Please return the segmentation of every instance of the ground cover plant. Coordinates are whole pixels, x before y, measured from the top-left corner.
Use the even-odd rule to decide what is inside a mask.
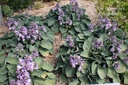
[[[55,75],[52,73],[53,69],[53,66],[50,64],[43,61],[42,56],[47,56],[50,54],[48,53],[53,53],[53,48],[52,46],[54,38],[54,34],[48,29],[48,27],[43,24],[43,19],[42,17],[38,17],[22,15],[20,16],[16,16],[13,18],[11,18],[5,23],[8,27],[10,31],[10,32],[6,34],[3,38],[0,39],[1,44],[0,45],[0,50],[1,48],[0,55],[0,73],[1,71],[0,78],[0,84],[3,85],[55,85],[56,79]]]
[[[70,85],[81,85],[101,83],[105,83],[120,82],[128,85],[127,75],[128,77],[128,39],[127,35],[120,29],[118,25],[115,21],[111,21],[108,17],[99,17],[98,22],[95,26],[86,14],[84,9],[79,8],[79,6],[76,0],[70,0],[70,5],[61,6],[58,4],[50,11],[46,18],[28,15],[21,15],[15,16],[9,19],[5,24],[9,29],[11,31],[4,36],[5,37],[0,38],[0,78],[0,84],[3,85],[56,85],[57,78],[56,78],[55,74],[59,74],[59,82],[63,83],[64,82]],[[47,57],[50,54],[54,54],[53,46],[55,33],[57,33],[60,32],[65,40],[65,44],[60,47],[60,52],[56,55],[57,61],[54,67],[50,64],[43,61],[43,57]]]

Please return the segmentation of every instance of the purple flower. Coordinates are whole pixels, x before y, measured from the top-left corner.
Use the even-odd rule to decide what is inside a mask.
[[[54,8],[53,7],[53,11],[54,11],[60,8],[60,4],[58,2]]]
[[[38,29],[38,25],[34,22],[32,22],[29,27],[30,28],[36,30]]]
[[[47,32],[46,28],[44,27],[46,26],[40,26],[39,28],[45,32]]]
[[[71,35],[68,35],[66,38],[66,40],[68,44],[68,46],[73,47],[74,47],[74,43],[75,44],[73,39]]]
[[[16,51],[23,51],[24,49],[23,50],[24,46],[20,43],[19,43],[16,48]]]
[[[78,0],[70,0],[70,4],[73,5],[78,2],[76,1]]]
[[[114,23],[113,21],[112,26],[113,31],[116,31],[117,27],[117,23],[115,21]]]
[[[126,58],[124,59],[123,60],[127,65],[128,63],[128,58]]]
[[[84,66],[84,61],[80,56],[76,55],[70,55],[69,60],[70,63],[73,68],[76,68],[74,67],[79,66],[78,69],[78,71],[81,71],[82,69],[83,64]]]
[[[117,42],[116,37],[117,36],[111,36],[110,40],[114,43],[116,43]]]
[[[91,23],[88,27],[89,29],[89,31],[94,32],[94,26],[95,28],[94,24]]]
[[[95,39],[94,44],[93,42],[93,46],[97,49],[100,49],[103,45],[103,41],[99,40],[100,39]]]
[[[71,25],[72,25],[72,20],[69,18],[66,19],[66,24]]]
[[[21,28],[20,26],[20,31],[25,37],[27,34],[27,28],[23,26]]]
[[[10,85],[16,85],[16,81],[14,80],[10,80]]]
[[[37,49],[35,49],[32,53],[33,57],[35,58],[39,56],[39,53]]]
[[[116,59],[118,56],[118,54],[114,53],[113,54],[112,59]]]
[[[115,62],[112,66],[117,70],[120,68],[120,64],[117,62]]]

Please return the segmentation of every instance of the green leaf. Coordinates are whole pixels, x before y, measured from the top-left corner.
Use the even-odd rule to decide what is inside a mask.
[[[91,36],[91,32],[89,31],[84,31],[84,35],[88,37]]]
[[[54,25],[55,21],[52,17],[51,19],[48,19],[48,26],[50,26]]]
[[[94,62],[93,62],[91,66],[92,73],[96,73],[98,65]]]
[[[69,29],[60,27],[59,29],[61,33],[64,33],[68,31],[68,30]]]
[[[79,77],[83,77],[84,76],[83,73],[77,70],[76,74],[78,78]]]
[[[82,32],[82,31],[80,27],[81,26],[76,26],[75,29],[77,32]]]
[[[80,81],[79,83],[78,79],[77,79],[72,82],[68,84],[70,85],[79,85]]]
[[[119,83],[120,81],[120,80],[119,76],[115,76],[113,79],[114,84],[115,83]]]
[[[54,70],[53,66],[49,63],[43,62],[42,67],[42,69],[49,71],[53,71]]]
[[[128,84],[128,71],[126,71],[124,75],[124,84]]]
[[[78,36],[80,39],[84,39],[85,37],[85,35],[83,34],[78,34]]]
[[[108,71],[107,76],[111,78],[114,78],[116,75],[117,74],[113,68],[108,68]]]
[[[33,75],[31,76],[42,78],[46,78],[47,76],[47,72],[46,71],[38,70],[34,70],[31,74]]]
[[[120,61],[116,62],[119,63],[120,67],[119,69],[115,69],[117,73],[124,73],[126,71],[126,67],[125,64]]]
[[[8,71],[14,76],[16,71],[16,65],[8,64],[7,67]]]
[[[59,76],[59,82],[61,83],[65,83],[63,82],[67,81],[68,78],[63,74],[61,74],[60,78]]]
[[[84,43],[83,47],[84,51],[88,50],[89,52],[91,49],[91,43],[87,40],[85,40]]]
[[[84,51],[79,55],[86,58],[89,58],[90,54],[91,53],[87,50],[85,51]]]
[[[71,77],[74,76],[75,72],[75,69],[70,66],[67,66],[66,69],[66,75],[67,77]]]
[[[8,63],[17,65],[18,63],[18,58],[14,57],[8,57],[6,61]]]
[[[52,73],[47,73],[48,77],[51,79],[56,79],[56,76]]]
[[[6,14],[10,11],[10,7],[8,5],[4,5],[3,7],[2,5],[2,10],[4,14]]]
[[[43,61],[41,57],[38,57],[34,59],[34,61],[37,65],[39,69],[42,67]]]
[[[5,75],[0,75],[0,83],[2,83],[7,80],[7,76]]]
[[[81,23],[79,22],[73,22],[74,27],[75,26],[77,26]]]
[[[98,66],[97,72],[100,78],[103,79],[105,78],[107,74],[107,70],[105,68]]]
[[[34,79],[34,85],[44,85],[44,80],[42,79]]]
[[[40,45],[42,45],[40,46],[46,49],[51,49],[52,47],[52,43],[48,40],[42,40]]]
[[[49,56],[49,50],[45,49],[41,49],[40,47],[39,51],[41,54],[42,55],[45,57]]]
[[[29,51],[32,52],[36,49],[36,46],[34,45],[30,45],[29,47]]]
[[[55,85],[56,80],[55,82],[55,80],[47,79],[46,79],[44,83],[44,85]]]

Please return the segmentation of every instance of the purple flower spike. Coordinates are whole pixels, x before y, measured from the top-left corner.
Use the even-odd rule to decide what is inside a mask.
[[[116,59],[118,56],[116,53],[113,53],[112,59]]]
[[[16,48],[16,51],[23,51],[24,49],[23,50],[24,47],[20,42]]]
[[[98,40],[100,39],[95,39],[94,44],[93,42],[93,46],[97,49],[100,49],[103,45],[103,41]]]
[[[78,69],[78,71],[81,71],[82,69],[83,64],[84,66],[84,61],[80,56],[76,55],[70,55],[69,60],[70,63],[73,68],[76,68],[74,67],[79,66]]]
[[[71,25],[72,25],[72,20],[69,18],[66,19],[66,24]]]
[[[66,40],[68,44],[68,46],[73,47],[74,47],[75,44],[71,35],[68,35],[66,38]]]

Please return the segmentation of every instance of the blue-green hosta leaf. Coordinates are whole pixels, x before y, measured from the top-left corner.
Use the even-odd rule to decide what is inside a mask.
[[[75,29],[77,32],[82,32],[82,31],[80,27],[81,26],[76,26]]]
[[[127,46],[125,45],[121,45],[121,50],[122,52],[126,50],[127,48]]]
[[[108,71],[107,76],[111,78],[114,78],[117,74],[115,70],[115,68],[114,70],[111,66],[109,69],[108,67]]]
[[[113,79],[114,84],[115,83],[119,83],[120,81],[120,80],[119,76],[115,76]]]
[[[52,47],[52,43],[48,40],[42,40],[40,45],[42,45],[40,46],[46,49],[51,49]]]
[[[96,73],[98,65],[98,63],[97,65],[94,61],[91,66],[92,73]]]
[[[42,79],[34,79],[34,85],[44,85],[44,80]]]
[[[84,35],[88,37],[91,36],[92,33],[89,31],[84,31]]]
[[[126,70],[126,65],[120,61],[116,62],[119,63],[120,66],[119,69],[115,69],[117,73],[124,73]]]
[[[40,47],[39,51],[41,54],[42,55],[45,57],[47,57],[49,54],[49,50],[45,49],[41,49]]]
[[[36,49],[37,49],[35,45],[29,45],[29,51],[31,52],[35,50]]]
[[[61,83],[65,83],[63,82],[67,81],[68,77],[67,79],[66,75],[62,74],[61,75],[59,78],[59,82]]]
[[[67,65],[66,69],[65,73],[66,71],[66,76],[69,77],[70,77],[74,76],[75,72],[75,69],[70,66],[68,66]]]
[[[48,77],[51,79],[56,79],[56,76],[52,73],[47,73]]]
[[[61,33],[66,33],[68,30],[68,28],[66,28],[60,27],[59,29]]]
[[[53,71],[54,70],[53,66],[49,63],[43,62],[42,66],[42,70],[43,69],[47,71]]]
[[[14,77],[15,75],[16,69],[16,65],[10,64],[9,65],[8,63],[7,68],[10,74],[11,73]]]
[[[68,84],[70,85],[79,85],[80,83],[81,82],[77,79],[72,82]]]
[[[77,70],[76,74],[78,78],[79,77],[83,77],[84,75],[82,72]]]
[[[0,83],[1,83],[5,82],[8,78],[7,75],[0,75]]]
[[[85,51],[84,51],[79,55],[86,58],[89,58],[90,54],[91,53],[87,50]]]
[[[103,79],[106,77],[107,73],[107,69],[106,69],[102,67],[98,66],[97,72],[100,78]]]
[[[38,57],[34,59],[34,61],[37,65],[39,69],[42,67],[43,61],[41,57]]]
[[[8,63],[17,65],[18,63],[18,58],[14,57],[8,57],[6,61]]]
[[[50,26],[54,25],[55,21],[52,17],[51,19],[48,20],[48,26]]]
[[[87,40],[85,40],[84,43],[83,47],[84,51],[88,50],[89,52],[91,49],[91,43]]]
[[[84,39],[85,37],[85,35],[83,34],[78,34],[78,36],[80,39]]]
[[[126,71],[124,75],[124,84],[128,84],[128,71]]]
[[[55,85],[56,80],[48,79],[46,79],[43,85]]]
[[[43,78],[43,79],[47,77],[47,72],[45,71],[39,70],[35,70],[31,73],[33,77]]]

